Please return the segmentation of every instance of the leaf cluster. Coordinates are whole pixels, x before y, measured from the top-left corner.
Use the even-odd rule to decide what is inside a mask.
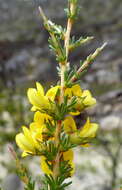
[[[53,22],[49,20],[48,23],[50,25],[50,29],[49,32],[56,35],[57,36],[61,39],[64,40],[65,36],[66,29],[64,28],[60,25],[58,25]]]
[[[76,102],[76,97],[73,97],[70,101],[70,103],[68,97],[69,96],[65,96],[64,98],[64,102],[60,104],[58,103],[56,103],[56,114],[55,112],[53,116],[54,118],[54,119],[58,121],[59,120],[64,120],[65,115],[69,113],[70,112],[74,111],[74,108],[73,108],[77,101]]]
[[[66,151],[77,146],[77,145],[73,143],[74,144],[71,143],[69,135],[63,132],[62,132],[60,136],[60,140],[61,144],[60,142],[60,148],[62,151]]]
[[[65,71],[64,77],[65,81],[65,85],[67,88],[71,88],[74,84],[76,84],[80,81],[75,82],[77,83],[72,83],[71,80],[73,76],[77,76],[75,77],[79,78],[79,75],[77,73],[77,68],[75,65],[74,67],[70,69]]]
[[[78,47],[86,43],[87,42],[88,42],[94,38],[92,36],[90,37],[83,38],[82,36],[77,40],[76,41],[75,36],[73,36],[70,41],[69,47],[69,51],[73,50]]]
[[[53,137],[56,127],[56,123],[55,120],[53,124],[49,119],[46,123],[45,121],[45,126],[46,128],[42,131],[43,139],[43,140],[47,140],[49,137]]]
[[[54,120],[55,121],[64,120],[65,115],[69,113],[69,112],[73,112],[74,110],[74,106],[77,102],[75,95],[71,100],[70,98],[70,102],[68,96],[65,96],[64,98],[64,102],[60,104],[60,103],[56,101],[54,102],[50,101],[51,108],[52,107],[54,107],[54,110],[44,109],[41,111],[44,113],[48,113],[48,115],[50,115]],[[47,128],[48,127],[50,131],[51,129],[51,128],[48,124]]]
[[[80,9],[78,5],[78,0],[69,0],[69,7],[63,10],[66,12],[68,18],[74,21],[75,20],[79,17],[78,16]],[[73,8],[72,9],[70,5],[72,5]]]
[[[60,164],[60,173],[63,174],[63,178],[64,180],[69,177],[71,177],[72,167],[70,165],[68,160],[66,161],[61,161]]]
[[[55,145],[54,141],[50,140],[49,140],[45,142],[44,143],[45,150],[43,154],[47,159],[49,161],[55,160],[54,159],[58,151],[58,149]]]
[[[49,190],[47,189],[54,190],[65,190],[65,187],[69,186],[71,183],[72,182],[64,183],[65,177],[64,176],[60,176],[55,179],[54,179],[52,175],[45,175],[44,179],[43,180],[44,188],[41,190]]]
[[[61,36],[60,37],[56,35],[54,36],[49,38],[49,41],[48,39],[50,49],[53,50],[56,55],[56,60],[61,63],[65,62],[66,58],[66,51],[64,47],[62,46],[60,38]]]

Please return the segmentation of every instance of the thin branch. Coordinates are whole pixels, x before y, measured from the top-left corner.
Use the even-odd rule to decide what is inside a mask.
[[[86,60],[83,64],[77,71],[76,75],[75,75],[71,78],[71,82],[73,82],[77,80],[79,78],[75,77],[78,76],[90,65],[100,52],[104,49],[107,44],[107,42],[105,42],[101,47],[96,49],[96,51],[92,54],[88,56]]]

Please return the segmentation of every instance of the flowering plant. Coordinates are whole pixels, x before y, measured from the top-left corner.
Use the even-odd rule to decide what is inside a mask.
[[[16,142],[22,151],[22,157],[31,156],[40,156],[41,169],[42,169],[45,175],[44,184],[43,190],[64,190],[71,182],[66,183],[65,180],[73,175],[75,171],[75,166],[73,160],[74,154],[72,149],[79,146],[83,147],[90,146],[90,144],[93,140],[96,134],[98,128],[98,124],[92,123],[89,117],[86,120],[84,125],[77,127],[75,120],[75,116],[81,114],[88,108],[92,106],[96,103],[96,99],[94,98],[89,90],[83,90],[80,85],[79,79],[83,73],[87,70],[89,66],[93,61],[106,44],[99,48],[92,54],[87,57],[85,61],[80,62],[80,66],[78,69],[70,68],[69,57],[69,53],[76,48],[85,43],[93,39],[93,37],[82,38],[82,37],[77,40],[70,35],[73,24],[77,18],[79,10],[78,4],[77,0],[68,0],[68,8],[65,10],[67,14],[68,19],[66,28],[62,28],[61,26],[57,25],[49,20],[45,15],[40,6],[39,10],[44,22],[44,26],[50,35],[49,40],[49,45],[52,50],[55,53],[57,62],[59,63],[58,67],[58,71],[60,79],[57,85],[52,87],[45,93],[42,85],[38,82],[36,82],[36,88],[29,88],[27,93],[29,101],[32,105],[31,111],[35,112],[34,113],[34,121],[27,127],[22,125],[22,132],[16,135]],[[34,184],[28,176],[24,175],[20,175],[22,180],[26,183],[25,190],[34,190]],[[22,172],[24,170],[21,168]]]

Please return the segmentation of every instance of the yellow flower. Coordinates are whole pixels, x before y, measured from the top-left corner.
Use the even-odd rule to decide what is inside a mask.
[[[74,85],[70,88],[66,88],[65,92],[65,96],[68,96],[70,99],[73,95],[74,96],[80,97],[82,94],[82,90],[80,86],[81,85],[75,84],[77,85]]]
[[[58,96],[56,96],[58,91],[61,87],[58,85],[49,89],[46,94],[44,94],[44,90],[41,84],[37,82],[36,83],[36,89],[34,88],[29,88],[27,93],[30,103],[34,106],[32,106],[31,110],[34,111],[38,110],[42,112],[44,110],[48,110],[52,112],[55,112],[55,103],[54,106],[51,104],[50,105],[50,101],[55,102],[53,101],[58,101],[56,102],[60,103],[60,94],[58,98]],[[67,88],[66,87],[64,96],[68,96],[68,97],[69,104],[72,98],[72,97],[76,97],[76,99],[77,103],[74,105],[75,111],[69,113],[72,115],[79,115],[82,110],[87,107],[94,105],[96,102],[95,98],[93,98],[90,92],[91,91],[85,90],[83,91],[80,86],[81,85],[75,84],[77,85],[73,85],[71,88]]]
[[[41,168],[44,173],[48,175],[52,174],[52,172],[48,165],[46,161],[47,160],[45,156],[41,156],[40,165],[41,163]],[[50,163],[49,162],[49,164],[50,164]]]
[[[96,104],[96,99],[92,97],[92,96],[89,90],[84,90],[81,97],[84,99],[83,102],[84,106],[88,107],[93,105]]]
[[[72,150],[71,149],[67,150],[69,151],[63,152],[63,158],[65,161],[70,160],[68,161],[73,161],[74,157],[74,154]]]
[[[71,149],[65,152],[63,152],[62,157],[63,160],[61,161],[70,161],[68,162],[70,166],[71,165],[72,170],[70,174],[71,175],[73,175],[74,171],[74,166],[73,161],[74,155],[72,150]],[[46,161],[46,157],[45,156],[41,156],[41,168],[44,173],[48,175],[51,174],[52,174],[52,172],[48,165]],[[48,163],[51,164],[51,162]]]
[[[17,144],[20,148],[21,149],[23,150],[22,157],[26,156],[32,154],[30,155],[35,155],[39,154],[41,150],[41,147],[37,140],[34,138],[34,135],[27,127],[23,126],[22,129],[23,129],[23,133],[20,133],[16,135],[16,142]]]
[[[44,90],[41,84],[37,82],[36,83],[36,89],[34,88],[29,88],[27,93],[28,97],[28,98],[30,102],[33,106],[31,110],[33,111],[47,109],[52,109],[50,105],[50,101],[48,100],[54,101],[56,94],[59,88],[59,86],[57,86],[50,88],[47,92],[45,96],[44,91]]]
[[[74,132],[77,131],[76,125],[74,120],[72,116],[67,116],[64,121],[63,123],[64,125],[64,131],[69,134]]]
[[[49,139],[49,137],[45,134],[49,131],[48,130],[45,123],[46,122],[50,120],[52,122],[53,122],[52,118],[48,115],[43,113],[40,113],[38,110],[34,115],[34,122],[31,123],[29,127],[29,130],[28,128],[23,126],[23,133],[20,133],[16,135],[16,142],[19,147],[23,150],[23,152],[22,156],[26,156],[30,154],[32,155],[36,155],[40,154],[40,151],[42,147],[41,144],[44,141]]]
[[[49,131],[48,130],[46,126],[45,122],[48,122],[49,121],[53,123],[53,122],[52,118],[48,115],[44,113],[42,113],[38,111],[34,114],[34,123],[33,121],[30,125],[30,129],[33,134],[35,139],[41,142],[45,140],[47,140],[47,135],[45,134]]]
[[[73,117],[69,116],[64,120],[64,131],[69,134],[70,139],[72,143],[76,144],[83,145],[83,144],[88,145],[87,143],[91,140],[90,139],[95,137],[98,127],[98,124],[94,123],[90,123],[89,117],[87,120],[84,126],[79,130],[78,131],[74,120]]]
[[[90,121],[88,117],[87,121],[83,127],[80,131],[80,137],[84,138],[82,137],[87,138],[94,138],[96,136],[96,132],[98,128],[98,124],[94,123],[90,123]]]
[[[82,90],[80,86],[80,85],[77,84],[75,85],[70,88],[66,88],[65,92],[65,96],[68,96],[69,100],[70,101],[73,96],[77,98],[76,99],[77,103],[74,106],[74,107],[76,110],[76,111],[69,113],[72,115],[79,115],[82,110],[86,107],[88,107],[94,105],[96,103],[96,99],[92,97],[91,93],[89,92],[91,91],[86,90]]]
[[[68,161],[68,163],[72,169],[70,173],[70,177],[71,176],[74,174],[75,170],[75,165],[73,161],[74,159],[74,154],[72,150],[71,149],[65,152],[63,152],[63,157],[64,161]]]

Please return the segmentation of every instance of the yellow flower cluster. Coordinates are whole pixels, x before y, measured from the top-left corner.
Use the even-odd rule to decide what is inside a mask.
[[[58,93],[57,95],[58,90],[60,90],[60,86],[58,85],[49,89],[46,94],[44,94],[44,90],[41,84],[37,82],[36,85],[36,89],[34,88],[29,88],[28,93],[27,91],[28,98],[30,102],[32,105],[32,111],[40,110],[41,111],[45,109],[47,110],[51,110],[50,109],[55,112],[55,108],[50,103],[51,100],[52,102],[59,101],[60,103],[60,97]],[[95,104],[96,103],[96,99],[92,97],[92,96],[89,90],[82,90],[80,86],[77,84],[70,88],[66,88],[65,90],[65,94],[64,95],[68,97],[69,101],[70,102],[73,97],[75,97],[77,101],[77,102],[74,107],[76,111],[71,113],[71,115],[76,115],[80,114],[81,110],[82,112],[84,108],[89,107]]]
[[[54,120],[52,116],[51,117],[48,113],[44,113],[43,110],[51,110],[55,113],[55,102],[60,102],[60,97],[58,93],[59,89],[60,91],[60,86],[56,86],[49,89],[47,93],[45,95],[43,87],[37,81],[36,85],[37,89],[31,88],[29,89],[27,94],[30,102],[32,105],[32,111],[36,111],[34,115],[34,121],[30,124],[29,128],[22,126],[23,132],[16,135],[16,142],[19,147],[23,150],[22,156],[33,155],[40,155],[41,157],[41,167],[45,174],[51,174],[52,172],[47,163],[47,159],[46,158],[43,154],[45,148],[44,146],[44,142],[46,142],[51,141],[55,143],[55,132],[56,124],[58,124]],[[78,130],[74,119],[72,115],[77,115],[79,114],[87,107],[94,105],[96,102],[95,98],[93,98],[89,90],[82,90],[78,84],[76,84],[70,88],[66,88],[65,91],[65,96],[69,97],[68,98],[69,103],[74,96],[76,99],[76,103],[74,106],[74,111],[67,114],[64,119],[62,123],[62,128],[64,133],[65,133],[70,136],[69,137],[71,143],[83,146],[87,146],[89,143],[91,138],[95,137],[96,132],[99,126],[95,123],[91,123],[89,117],[87,120],[84,126],[83,126],[79,129]],[[61,152],[61,160],[64,161],[68,161],[68,162],[72,169],[71,176],[74,172],[73,156],[73,152],[70,148],[69,150]],[[50,135],[47,125],[47,123],[51,124],[54,128],[54,130]],[[54,108],[50,102],[50,101],[53,102]],[[53,159],[52,161],[49,162],[53,162]]]

